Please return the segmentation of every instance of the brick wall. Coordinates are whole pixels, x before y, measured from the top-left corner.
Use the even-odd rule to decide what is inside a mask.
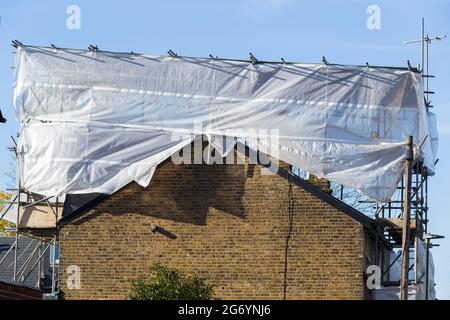
[[[144,188],[132,183],[107,199],[84,215],[62,229],[60,235],[61,261],[61,283],[66,299],[126,299],[130,279],[146,277],[149,265],[156,261],[185,272],[195,272],[215,285],[215,296],[221,299],[283,299],[285,290],[287,299],[363,299],[363,226],[357,222],[277,175],[261,175],[261,166],[255,165],[176,165],[168,161],[157,170],[149,187]],[[66,268],[70,265],[81,266],[81,290],[66,289]],[[153,226],[158,226],[162,232],[151,232]]]

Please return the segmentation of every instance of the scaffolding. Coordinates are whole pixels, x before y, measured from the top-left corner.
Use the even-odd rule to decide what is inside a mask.
[[[51,289],[49,293],[45,292],[43,297],[51,299],[57,297],[59,292],[59,271],[57,254],[59,230],[58,225],[58,221],[60,217],[57,213],[62,209],[57,197],[46,197],[29,192],[23,189],[19,179],[17,179],[17,188],[7,190],[16,194],[12,198],[6,205],[6,209],[0,218],[1,221],[10,210],[16,210],[16,220],[13,228],[7,230],[14,235],[14,242],[5,254],[0,261],[0,266],[5,262],[8,255],[14,255],[13,266],[13,277],[9,280],[15,284],[23,285],[34,271],[37,269],[37,277],[36,288],[43,289],[42,276],[43,259],[50,250],[51,268]],[[25,214],[25,210],[29,209],[33,210],[36,206],[44,206],[48,208],[53,215],[54,219],[51,226],[43,229],[27,229],[25,224],[21,221]],[[20,238],[26,236],[38,241],[37,245],[21,264],[19,260],[27,251],[28,247],[19,255],[19,248]],[[14,138],[11,138],[14,144],[10,149],[17,158],[17,144]],[[51,202],[52,198],[57,201]],[[11,264],[5,267],[10,268]]]
[[[400,286],[402,300],[408,300],[408,285],[417,286],[426,283],[425,300],[429,299],[429,249],[439,244],[431,244],[431,239],[440,239],[444,236],[430,234],[428,225],[429,221],[428,186],[429,173],[423,162],[418,159],[413,160],[411,151],[408,147],[412,145],[412,141],[407,141],[406,146],[407,158],[405,162],[405,172],[391,200],[386,203],[380,203],[368,200],[360,202],[373,204],[374,216],[377,225],[383,234],[382,242],[387,245],[390,250],[398,250],[396,258],[387,263],[387,268],[383,270],[382,275],[389,275],[390,270],[398,260],[402,259],[402,275],[399,283],[395,281],[390,281],[389,277],[383,281],[385,286]],[[419,69],[424,80],[424,100],[427,112],[433,107],[429,97],[436,92],[430,90],[429,80],[435,76],[429,74],[429,45],[434,40],[439,41],[447,37],[443,35],[431,37],[425,33],[425,21],[422,17],[421,26],[421,39],[403,42],[407,44],[414,43],[421,43],[421,63]],[[426,272],[422,274],[417,274],[417,254],[419,242],[415,240],[420,240],[426,243]],[[414,269],[414,278],[410,279],[409,272]],[[438,158],[435,165],[439,162]]]
[[[402,294],[402,299],[407,299],[407,289],[409,285],[417,285],[424,280],[427,285],[426,296],[428,300],[428,265],[429,249],[436,245],[431,243],[431,239],[436,239],[440,237],[429,234],[428,226],[429,218],[428,191],[428,181],[430,174],[422,161],[412,159],[412,139],[407,144],[411,156],[407,158],[405,166],[407,169],[394,195],[390,201],[383,203],[367,200],[362,202],[373,205],[373,215],[375,223],[382,236],[379,240],[380,245],[385,246],[390,250],[396,250],[401,249],[401,254],[397,254],[395,259],[381,263],[388,266],[382,271],[384,286],[401,286],[406,294]],[[0,262],[2,264],[8,254],[14,254],[14,275],[12,281],[16,283],[23,283],[35,268],[41,269],[41,260],[51,247],[53,253],[51,257],[52,273],[51,296],[56,298],[59,293],[59,271],[56,254],[59,236],[58,222],[60,217],[59,212],[63,207],[56,196],[46,197],[28,192],[22,188],[20,179],[17,178],[16,196],[7,204],[7,210],[13,209],[17,210],[17,221],[13,230],[15,241]],[[39,205],[47,207],[53,214],[54,219],[52,227],[40,234],[20,227],[20,220],[24,209],[35,207]],[[435,93],[429,89],[429,79],[435,77],[428,73],[429,69],[428,48],[430,43],[434,40],[442,40],[445,36],[430,37],[424,33],[424,20],[422,20],[422,39],[407,42],[407,43],[422,42],[422,65],[418,68],[425,83],[424,94],[427,110],[433,107],[428,97]],[[416,276],[412,279],[408,278],[409,271],[414,268],[417,246],[415,239],[425,240],[427,251],[426,275]],[[39,243],[22,265],[18,265],[18,245],[21,235],[31,235],[38,238]],[[389,270],[400,258],[404,260],[403,266],[407,268],[402,273],[406,280],[406,292],[405,283],[389,281]],[[254,64],[267,62],[257,60],[251,52],[249,62]],[[17,155],[17,144],[13,137],[14,146],[9,149]],[[178,55],[169,49],[169,55],[176,58]],[[98,51],[97,46],[91,46],[89,50]],[[20,42],[14,41],[13,46],[21,46]],[[269,62],[287,64],[282,58],[280,62]],[[36,255],[37,259],[36,263],[31,263]],[[340,197],[343,201],[343,186]],[[328,64],[327,60],[323,58],[323,63]],[[211,55],[211,59],[219,59]],[[37,286],[41,285],[39,280]]]

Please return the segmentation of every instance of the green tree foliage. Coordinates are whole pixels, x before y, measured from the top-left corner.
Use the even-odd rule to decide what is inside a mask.
[[[207,285],[203,279],[195,275],[185,275],[176,270],[167,268],[159,263],[155,263],[150,267],[151,279],[149,280],[144,280],[140,279],[131,281],[131,290],[129,296],[130,300],[208,300],[213,298],[213,286]]]
[[[5,203],[12,197],[12,194],[1,191],[0,192],[0,210],[1,212],[4,208]],[[12,234],[5,233],[3,229],[8,228],[12,227],[12,224],[4,220],[0,220],[0,235],[6,236],[10,236]]]

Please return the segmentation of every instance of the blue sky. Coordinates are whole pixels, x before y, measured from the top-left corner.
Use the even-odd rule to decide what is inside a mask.
[[[258,59],[277,60],[283,57],[287,60],[306,62],[319,62],[324,55],[330,63],[361,64],[405,66],[408,58],[414,66],[420,62],[420,45],[403,45],[404,40],[420,38],[420,17],[425,17],[427,30],[430,35],[443,34],[450,36],[450,0],[406,1],[323,0],[319,1],[267,0],[166,1],[130,0],[125,1],[101,0],[92,1],[82,0],[42,0],[38,1],[2,0],[0,4],[1,25],[0,30],[0,107],[8,121],[7,125],[0,125],[0,188],[7,186],[9,179],[5,174],[12,159],[6,148],[10,143],[10,136],[17,132],[18,125],[12,112],[12,79],[13,49],[10,45],[11,40],[17,39],[27,44],[46,45],[53,43],[58,46],[86,48],[91,44],[96,44],[102,49],[114,51],[129,51],[164,54],[169,48],[182,55],[205,56],[211,53],[220,57],[246,58],[251,50]],[[437,77],[431,81],[431,86],[437,93],[432,99],[437,114],[440,137],[439,162],[436,176],[430,179],[429,197],[430,211],[430,232],[444,235],[448,238],[440,242],[441,246],[433,249],[436,268],[437,296],[441,299],[450,299],[450,223],[449,206],[446,202],[449,190],[450,162],[450,38],[439,42],[433,43],[430,52],[430,73]],[[70,30],[66,27],[67,7],[74,4],[81,8],[81,30]],[[377,5],[381,10],[381,30],[369,30],[366,25],[368,16],[366,12],[368,5]]]

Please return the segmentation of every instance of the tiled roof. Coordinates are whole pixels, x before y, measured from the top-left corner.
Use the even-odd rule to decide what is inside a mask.
[[[30,256],[39,244],[39,241],[28,237],[19,237],[18,253],[17,260],[18,264],[17,271],[26,263]],[[39,254],[37,249],[34,255],[26,268],[20,272],[16,284],[35,289],[38,281],[38,267],[36,266],[24,282],[21,281],[22,272],[26,276],[37,260]],[[13,283],[14,267],[14,249],[12,249],[0,266],[0,281],[8,283]],[[15,241],[15,237],[0,237],[0,261],[4,258],[8,251],[13,245]],[[49,257],[44,255],[44,258]]]

